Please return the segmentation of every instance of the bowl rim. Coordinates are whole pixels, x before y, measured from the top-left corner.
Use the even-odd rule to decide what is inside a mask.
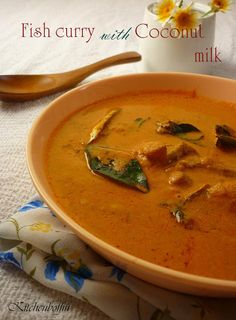
[[[32,148],[35,131],[42,120],[49,111],[55,105],[62,99],[63,99],[70,95],[74,92],[84,90],[97,85],[97,83],[108,83],[114,80],[130,79],[140,77],[170,76],[189,77],[199,79],[213,79],[230,83],[234,83],[236,86],[236,80],[217,76],[178,72],[164,72],[160,73],[137,73],[114,76],[92,81],[92,82],[84,84],[72,89],[61,95],[48,104],[44,110],[39,115],[33,123],[28,134],[26,145],[26,161],[28,170],[33,183],[37,191],[49,207],[56,215],[60,220],[75,232],[78,238],[86,242],[88,238],[94,247],[101,247],[105,248],[106,252],[122,258],[127,263],[134,264],[151,272],[159,273],[166,278],[183,280],[186,283],[206,285],[210,286],[213,290],[216,286],[219,290],[221,288],[236,289],[236,280],[228,280],[208,277],[176,270],[158,265],[135,256],[115,247],[94,235],[82,227],[66,214],[66,212],[61,209],[53,199],[44,189],[43,185],[37,175],[32,158]]]

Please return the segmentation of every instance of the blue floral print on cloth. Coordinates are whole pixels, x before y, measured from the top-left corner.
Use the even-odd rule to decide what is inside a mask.
[[[0,223],[0,239],[9,239],[2,241],[0,256],[0,261],[8,262],[23,270],[32,277],[43,285],[66,293],[91,303],[115,320],[191,320],[207,320],[236,319],[235,299],[228,300],[220,299],[210,299],[184,295],[166,290],[141,281],[109,263],[93,251],[84,243],[67,227],[61,223],[40,198],[36,197],[19,209],[17,213]],[[11,248],[4,252],[4,247]]]

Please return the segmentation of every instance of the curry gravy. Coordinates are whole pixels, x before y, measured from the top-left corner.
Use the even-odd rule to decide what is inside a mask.
[[[215,125],[224,124],[236,130],[236,104],[232,104],[200,97],[193,93],[183,92],[159,92],[122,96],[102,101],[83,108],[66,119],[54,132],[48,144],[45,163],[48,179],[58,204],[79,224],[97,237],[126,252],[156,264],[177,270],[199,275],[223,279],[236,280],[236,149],[229,151],[216,147]],[[156,142],[168,149],[183,146],[192,152],[184,154],[179,158],[175,158],[164,164],[156,159],[150,161],[140,158],[140,164],[149,184],[149,192],[144,192],[117,182],[102,175],[94,174],[89,169],[83,152],[93,127],[111,110],[116,108],[122,109],[107,124],[94,143],[133,154],[147,144]],[[157,132],[157,122],[165,123],[169,120],[193,125],[199,129],[204,136],[198,141],[192,142],[170,134],[161,134]],[[190,197],[183,207],[188,223],[181,223],[176,213],[171,212],[171,207]],[[175,180],[173,173],[183,179]],[[194,194],[203,187],[205,191]],[[197,162],[196,166],[188,164]],[[141,151],[135,155],[141,155]]]

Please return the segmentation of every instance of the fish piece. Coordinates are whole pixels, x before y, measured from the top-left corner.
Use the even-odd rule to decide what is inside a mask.
[[[193,147],[186,143],[182,142],[178,144],[173,146],[169,146],[167,149],[167,162],[170,163],[174,162],[179,160],[185,156],[191,154],[198,154],[196,150]]]
[[[213,159],[208,157],[201,158],[193,157],[191,158],[181,160],[176,164],[174,168],[177,170],[181,170],[199,168],[203,168],[208,170],[215,171],[225,176],[232,177],[236,176],[236,168],[232,167],[228,167],[222,163],[215,163]],[[169,170],[174,170],[171,168],[169,168]]]
[[[205,184],[193,192],[184,199],[183,204],[185,204],[185,203],[193,200],[194,199],[195,199],[201,195],[205,193],[206,195],[206,193],[210,187],[210,185],[209,184]]]
[[[135,147],[133,151],[134,155],[138,157],[143,159],[144,157],[152,161],[157,161],[161,163],[166,163],[167,159],[167,148],[165,144],[161,144],[157,141],[149,141],[151,142],[146,142],[139,145]]]
[[[168,181],[170,185],[177,184],[184,184],[188,182],[189,180],[189,179],[185,173],[181,171],[172,171],[168,179]]]
[[[208,196],[211,197],[227,197],[236,199],[236,183],[234,182],[220,182],[208,189]]]

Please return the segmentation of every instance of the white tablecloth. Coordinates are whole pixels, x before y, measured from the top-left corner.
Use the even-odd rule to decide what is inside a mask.
[[[139,0],[122,0],[116,1],[104,0],[0,0],[0,74],[40,73],[59,72],[68,70],[91,63],[101,58],[127,50],[134,50],[138,48],[137,38],[130,36],[128,40],[100,41],[99,35],[135,26],[142,21],[143,14],[145,5],[151,1]],[[25,146],[28,131],[33,121],[46,106],[56,96],[53,96],[36,101],[24,103],[0,103],[0,219],[4,218],[11,214],[35,193],[26,167],[25,156]],[[9,265],[0,265],[0,319],[76,319],[109,319],[90,305],[58,292],[50,290],[40,285],[20,271]],[[215,67],[213,73],[222,76],[236,78],[236,7],[230,13],[217,15],[216,44],[222,54],[223,62]],[[81,38],[58,39],[54,37],[48,38],[21,38],[21,25],[24,21],[39,27],[44,21],[53,30],[59,26],[95,27],[95,33],[92,39],[87,43]],[[70,312],[55,315],[42,313],[9,312],[7,304],[18,301],[43,303],[58,302],[70,303]],[[111,68],[103,71],[91,77],[86,81],[111,75],[135,72],[135,64],[130,64]]]

